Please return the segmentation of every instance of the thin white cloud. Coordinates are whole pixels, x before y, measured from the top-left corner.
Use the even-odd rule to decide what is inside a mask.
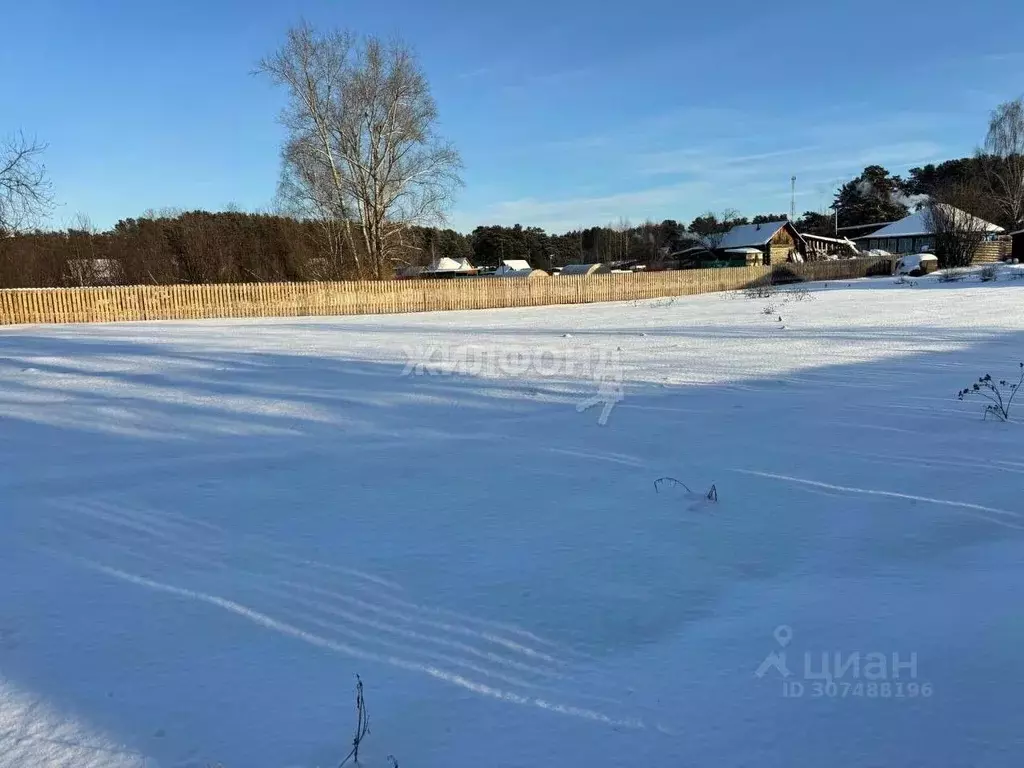
[[[707,147],[676,150],[637,155],[635,159],[638,164],[637,172],[644,175],[709,173],[726,168],[745,165],[755,165],[767,160],[810,153],[820,148],[816,145],[796,147],[745,154],[724,154],[721,147],[713,149]]]
[[[686,182],[677,184],[606,195],[545,200],[530,198],[500,202],[476,212],[456,213],[452,218],[455,225],[466,230],[481,224],[507,224],[522,223],[541,227],[551,232],[556,232],[604,224],[624,217],[639,220],[689,197],[709,194],[712,190],[703,182]]]
[[[534,148],[553,150],[582,150],[606,147],[613,143],[609,136],[602,135],[590,135],[544,142]]]
[[[862,112],[828,109],[828,120],[790,116],[760,122],[756,140],[748,134],[730,140],[722,127],[736,124],[737,113],[727,109],[697,107],[648,118],[617,132],[544,143],[532,159],[556,167],[567,149],[579,150],[557,178],[563,185],[561,194],[535,194],[457,210],[453,218],[456,227],[467,231],[480,224],[534,224],[554,233],[628,218],[633,221],[668,218],[687,221],[706,210],[732,207],[749,214],[789,209],[791,175],[796,175],[801,206],[814,209],[826,207],[839,183],[852,177],[868,165],[882,165],[895,172],[955,155],[955,151],[925,137],[934,135],[932,116],[905,112],[855,119]],[[594,173],[578,174],[590,189],[563,187],[575,163],[586,160],[590,151],[604,173],[595,192]],[[693,138],[690,129],[696,121],[702,135],[720,135],[712,139],[679,146],[680,135]],[[678,177],[668,183],[637,185],[638,180],[672,176]],[[772,147],[770,137],[782,137],[788,143]],[[892,140],[874,145],[870,140],[881,135]],[[666,146],[668,133],[676,146]]]
[[[995,52],[982,55],[981,60],[986,62],[1001,63],[1024,60],[1024,51],[1018,51],[1014,52]]]
[[[535,94],[539,88],[556,88],[560,86],[565,86],[592,73],[590,68],[570,68],[572,69],[556,70],[529,75],[515,82],[500,86],[500,92],[507,96]],[[551,92],[545,91],[549,96]]]
[[[457,74],[456,78],[461,80],[474,79],[486,76],[495,72],[495,69],[491,67],[481,67]]]

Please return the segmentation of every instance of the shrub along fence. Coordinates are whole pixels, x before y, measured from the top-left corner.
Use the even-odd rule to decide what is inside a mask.
[[[768,281],[841,280],[891,273],[891,261],[883,259],[861,259],[798,264],[644,273],[538,278],[459,278],[451,280],[415,280],[98,287],[0,290],[0,325],[31,323],[72,323],[185,319],[367,314],[496,308],[634,300],[699,294],[738,289]]]

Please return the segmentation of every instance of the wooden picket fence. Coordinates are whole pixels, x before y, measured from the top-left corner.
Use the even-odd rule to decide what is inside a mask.
[[[451,280],[416,280],[228,284],[19,289],[0,290],[0,325],[35,323],[67,323],[393,313],[498,308],[633,300],[692,295],[743,288],[768,280],[771,272],[777,280],[844,280],[891,272],[891,263],[883,259],[860,259],[799,264],[644,273],[526,278],[459,278]]]

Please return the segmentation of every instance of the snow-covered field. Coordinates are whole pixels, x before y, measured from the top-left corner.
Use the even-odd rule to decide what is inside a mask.
[[[365,766],[384,766],[393,753],[403,768],[470,766],[1010,766],[1024,764],[1024,608],[1024,400],[1014,423],[981,421],[982,402],[957,402],[955,392],[985,373],[1014,378],[1024,354],[1024,281],[943,285],[930,278],[910,288],[886,280],[817,285],[805,301],[713,295],[668,301],[396,316],[5,328],[0,340],[0,766],[332,766],[350,747],[356,673],[364,680],[371,730],[360,756]],[[687,483],[695,493],[653,485],[664,475]],[[701,496],[714,483],[718,504]]]

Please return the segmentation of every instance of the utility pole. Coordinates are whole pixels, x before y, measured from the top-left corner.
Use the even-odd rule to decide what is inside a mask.
[[[795,189],[797,177],[794,174],[791,178],[791,202],[790,221],[793,222],[796,220],[795,212],[796,208],[795,197]]]
[[[839,204],[839,192],[843,188],[840,186],[838,191],[833,194],[833,201],[832,208],[834,216],[835,235],[838,240],[838,234],[839,230],[838,226]]]

